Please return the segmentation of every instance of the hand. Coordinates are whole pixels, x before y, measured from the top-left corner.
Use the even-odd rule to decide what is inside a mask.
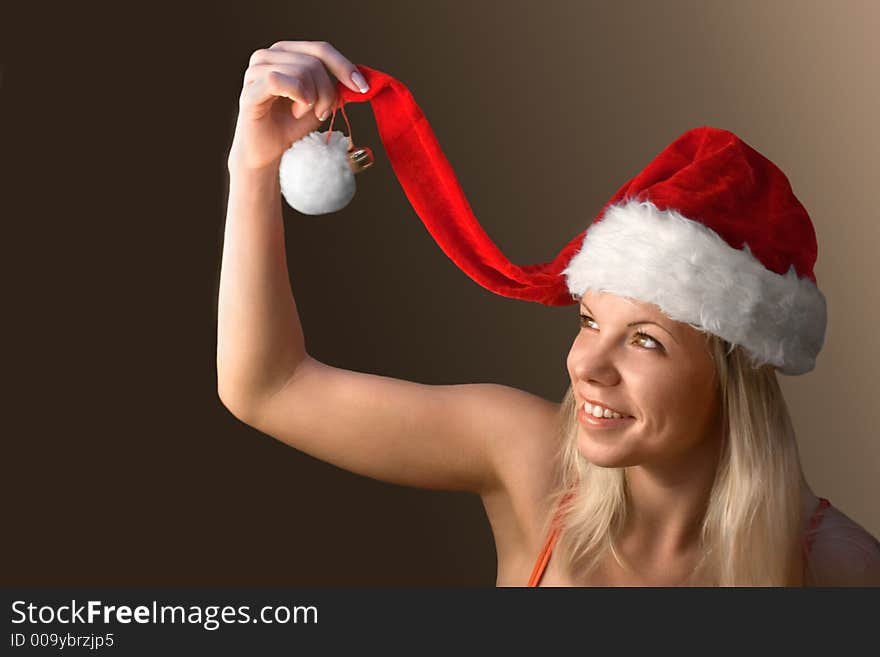
[[[278,166],[282,155],[295,142],[318,128],[331,112],[337,101],[336,82],[331,79],[331,74],[345,85],[358,93],[362,92],[350,77],[358,68],[328,43],[320,41],[278,41],[269,48],[255,51],[252,55],[245,73],[243,89],[239,100],[239,113],[228,161],[229,169],[259,170]]]

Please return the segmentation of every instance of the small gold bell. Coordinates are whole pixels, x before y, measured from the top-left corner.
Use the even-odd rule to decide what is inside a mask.
[[[356,174],[361,172],[373,165],[374,161],[374,157],[372,151],[369,147],[359,147],[349,151],[349,166],[353,172]]]

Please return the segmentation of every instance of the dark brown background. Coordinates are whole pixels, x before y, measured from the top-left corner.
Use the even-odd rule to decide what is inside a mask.
[[[327,40],[353,61],[383,70],[406,83],[425,112],[481,223],[509,258],[522,264],[548,261],[587,223],[610,195],[681,132],[704,123],[732,130],[780,166],[814,219],[820,247],[816,273],[830,310],[826,344],[813,373],[781,379],[798,431],[804,464],[811,486],[875,534],[880,534],[880,469],[876,255],[880,234],[873,196],[880,171],[878,4],[870,1],[610,2],[434,2],[108,3],[17,6],[4,12],[0,96],[3,164],[6,380],[3,473],[3,584],[334,585],[493,585],[495,550],[480,500],[474,495],[403,488],[363,478],[308,457],[236,421],[215,395],[216,302],[227,186],[226,163],[243,75],[251,52],[281,39]],[[439,249],[414,213],[387,162],[368,103],[347,107],[356,142],[373,147],[378,163],[358,180],[357,198],[340,213],[314,219],[285,208],[289,268],[310,354],[331,365],[429,383],[498,382],[558,400],[566,387],[565,357],[576,330],[576,311],[497,297],[471,281]]]

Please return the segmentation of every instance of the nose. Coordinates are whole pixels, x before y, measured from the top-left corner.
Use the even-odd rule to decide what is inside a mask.
[[[580,344],[576,342],[573,346],[569,355],[569,363],[572,376],[575,381],[591,382],[606,386],[614,385],[620,380],[620,374],[612,353],[613,346],[600,344],[599,340],[594,339]]]

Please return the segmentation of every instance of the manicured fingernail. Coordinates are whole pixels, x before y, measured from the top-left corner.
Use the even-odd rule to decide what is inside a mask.
[[[367,82],[359,71],[354,71],[351,75],[352,80],[362,93],[366,93],[369,89]]]
[[[329,117],[330,113],[330,111],[329,110],[325,110],[325,111],[319,118],[320,121],[324,121]]]

